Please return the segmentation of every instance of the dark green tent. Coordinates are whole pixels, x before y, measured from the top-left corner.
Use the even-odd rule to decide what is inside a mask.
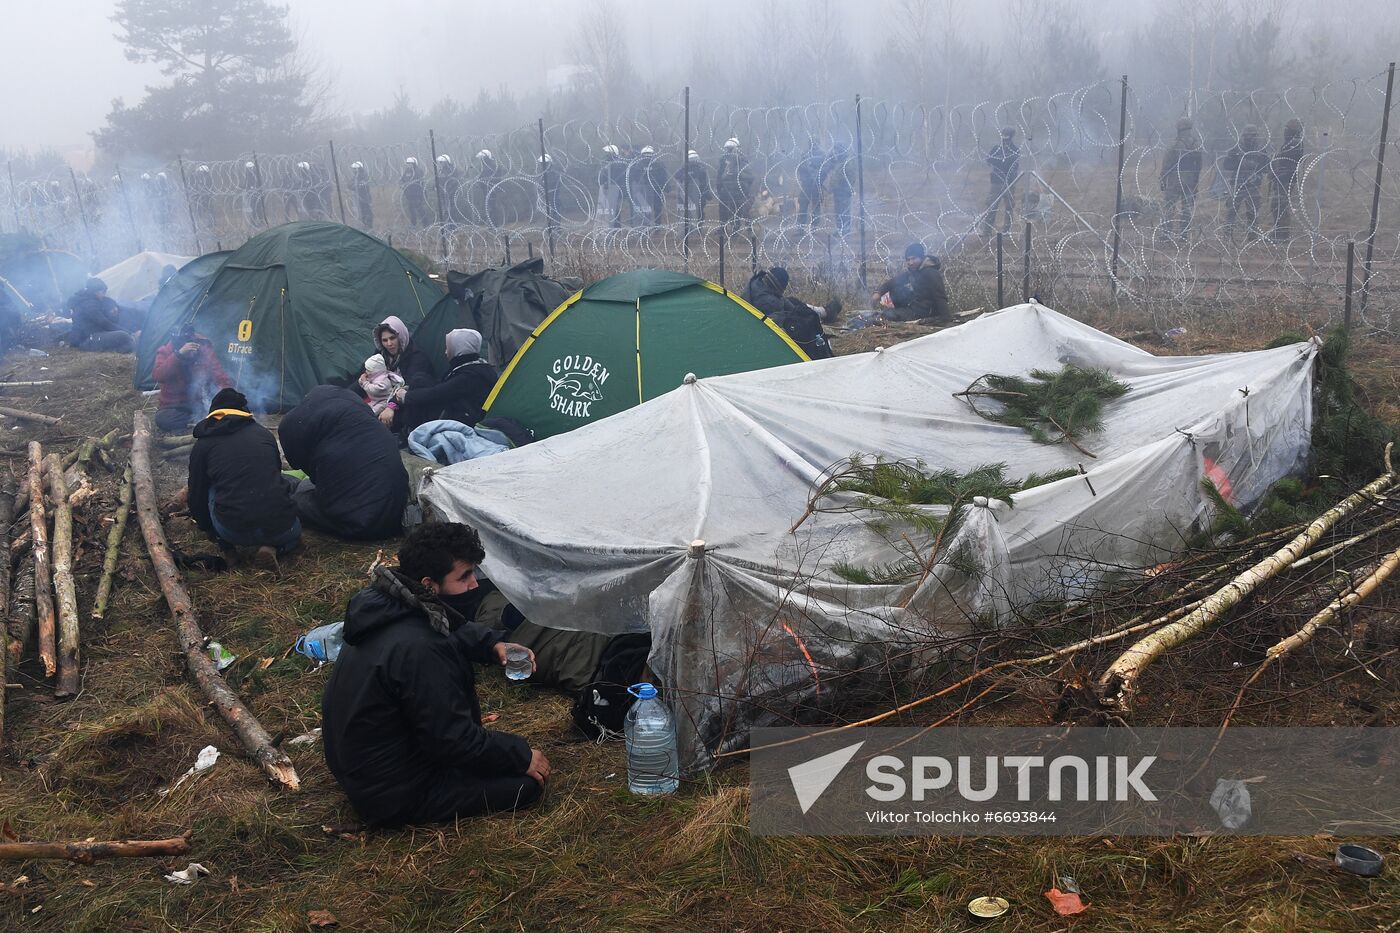
[[[295,405],[314,386],[354,376],[374,349],[373,326],[388,315],[398,315],[412,331],[443,293],[416,265],[376,238],[338,223],[300,222],[279,226],[256,236],[218,262],[204,256],[190,264],[157,296],[143,331],[135,377],[137,387],[149,383],[155,351],[180,326],[191,320],[198,331],[209,338],[230,376],[256,407],[280,411]]]
[[[512,418],[534,431],[537,437],[548,437],[629,408],[678,387],[688,373],[701,377],[739,373],[808,359],[781,328],[736,295],[715,284],[688,275],[658,270],[639,270],[604,279],[566,300],[536,329],[505,370],[485,405],[491,416]]]
[[[426,349],[437,368],[445,370],[444,337],[448,331],[458,328],[473,328],[483,335],[482,357],[497,367],[506,366],[534,331],[578,286],[569,287],[544,275],[544,259],[536,257],[507,268],[490,268],[469,276],[448,272],[449,291],[412,332],[412,342]]]

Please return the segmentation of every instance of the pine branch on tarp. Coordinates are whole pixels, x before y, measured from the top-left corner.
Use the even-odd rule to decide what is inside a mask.
[[[1102,430],[1105,405],[1129,392],[1130,386],[1115,379],[1107,371],[1066,364],[1060,371],[1032,369],[1027,377],[993,374],[982,375],[965,390],[954,395],[965,400],[974,411],[988,420],[1025,430],[1038,444],[1068,443],[1087,456],[1096,456],[1080,445],[1080,440]]]

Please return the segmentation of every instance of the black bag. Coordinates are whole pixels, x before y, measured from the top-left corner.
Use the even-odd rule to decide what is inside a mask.
[[[642,676],[651,647],[651,635],[647,633],[629,633],[616,636],[609,641],[603,651],[591,682],[583,688],[572,707],[571,716],[578,729],[591,739],[600,741],[621,738],[626,714],[636,699],[626,690]]]

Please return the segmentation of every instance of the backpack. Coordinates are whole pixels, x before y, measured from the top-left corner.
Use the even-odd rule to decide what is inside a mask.
[[[616,636],[609,641],[602,653],[592,679],[580,692],[571,710],[571,716],[577,728],[589,738],[600,742],[621,737],[626,714],[636,699],[626,689],[641,678],[651,647],[651,633],[629,633]]]

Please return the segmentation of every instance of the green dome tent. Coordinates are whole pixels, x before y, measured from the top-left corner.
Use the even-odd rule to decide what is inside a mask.
[[[808,359],[781,328],[736,295],[715,284],[688,275],[658,270],[642,270],[609,277],[573,295],[550,314],[525,342],[499,380],[484,406],[491,417],[510,417],[534,431],[539,438],[555,435],[632,407],[678,387],[689,373],[704,377],[758,370]]]
[[[378,239],[344,225],[324,222],[295,222],[264,231],[231,253],[201,257],[184,268],[156,297],[142,333],[134,382],[139,387],[149,384],[155,353],[177,328],[188,322],[210,339],[227,372],[255,406],[278,411],[294,406],[314,386],[356,374],[374,349],[373,326],[388,315],[398,315],[411,330],[443,294],[421,269]]]

